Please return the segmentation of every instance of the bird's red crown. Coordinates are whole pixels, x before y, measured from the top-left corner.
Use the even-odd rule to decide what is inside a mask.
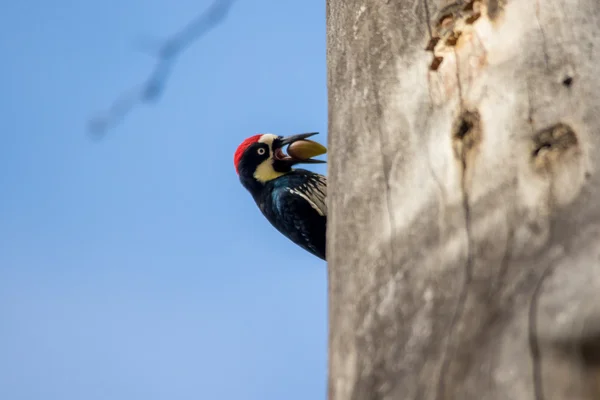
[[[234,154],[234,165],[237,173],[239,174],[238,167],[239,162],[241,159],[246,149],[253,144],[259,141],[262,136],[262,134],[257,134],[246,139],[239,145]]]

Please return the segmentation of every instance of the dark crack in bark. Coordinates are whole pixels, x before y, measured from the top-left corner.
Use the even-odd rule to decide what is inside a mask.
[[[528,313],[528,343],[530,354],[532,361],[532,380],[534,400],[544,400],[541,371],[541,352],[538,340],[537,331],[537,311],[539,295],[542,286],[551,266],[547,266],[536,286],[533,293]],[[527,81],[527,110],[528,114],[527,121],[530,127],[533,136],[535,133],[534,121],[533,117],[534,109],[531,97],[530,81]]]
[[[538,281],[534,290],[530,304],[528,316],[528,340],[530,353],[532,360],[532,378],[534,397],[535,400],[544,400],[545,398],[543,389],[541,359],[541,350],[539,344],[537,327],[538,305],[544,281],[552,273],[552,263],[545,268],[545,269],[542,275]]]
[[[492,283],[491,291],[490,292],[492,296],[496,296],[500,293],[503,283],[507,273],[511,258],[511,244],[513,240],[514,236],[514,228],[512,227],[510,222],[507,222],[508,229],[505,249],[496,278]]]
[[[394,239],[396,236],[396,223],[394,213],[392,209],[392,197],[390,179],[390,174],[391,164],[385,155],[383,143],[383,134],[379,128],[379,149],[382,159],[383,175],[385,186],[386,209],[390,226],[390,234],[391,236],[389,241],[390,245],[389,251],[390,251],[391,263],[394,267],[395,263]]]
[[[457,84],[458,94],[460,105],[460,111],[462,112],[464,109],[464,100],[460,75],[459,57],[456,48],[453,48],[454,54],[455,54],[456,70],[456,78]],[[466,164],[462,166],[466,168]]]
[[[425,13],[427,25],[429,36],[430,40],[432,37],[431,19],[429,7],[428,0],[423,0],[423,2]]]
[[[471,279],[472,264],[473,260],[471,252],[470,238],[467,241],[467,259],[465,265],[465,270],[463,282],[460,291],[459,297],[450,323],[448,335],[444,344],[444,348],[438,381],[436,399],[440,400],[444,398],[445,386],[445,377],[450,363],[450,359],[449,355],[452,344],[452,340],[457,323],[465,308],[468,293],[468,289]],[[467,229],[467,235],[469,235],[469,229]],[[467,221],[470,218],[466,217]]]
[[[436,399],[440,400],[444,398],[445,386],[445,377],[452,358],[448,357],[451,353],[452,341],[457,324],[465,309],[466,302],[468,295],[468,289],[472,280],[473,262],[472,245],[471,216],[469,202],[468,189],[466,184],[467,176],[467,156],[468,149],[463,147],[461,159],[461,180],[462,202],[465,219],[465,230],[467,242],[467,257],[464,267],[464,276],[456,306],[450,323],[449,330],[444,346],[444,348],[438,381]],[[457,81],[461,115],[465,111],[461,84],[458,53],[454,49],[456,60],[456,79]]]
[[[547,44],[546,35],[540,21],[540,5],[539,0],[536,0],[535,7],[535,14],[536,22],[542,38],[542,49],[544,56],[544,60],[547,70],[549,67],[549,56]]]

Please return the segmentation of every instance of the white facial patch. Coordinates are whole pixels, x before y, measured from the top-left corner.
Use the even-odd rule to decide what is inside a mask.
[[[263,134],[258,141],[259,143],[263,143],[268,145],[269,149],[269,158],[262,162],[256,169],[254,173],[254,178],[260,182],[265,183],[269,181],[277,178],[285,174],[274,170],[273,165],[273,153],[272,146],[273,142],[278,136],[274,134]]]
[[[278,136],[274,134],[263,134],[259,140],[257,141],[260,143],[268,144],[270,150],[271,150],[273,142]]]

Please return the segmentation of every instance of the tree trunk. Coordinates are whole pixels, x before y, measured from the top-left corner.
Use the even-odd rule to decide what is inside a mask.
[[[600,399],[600,80],[600,0],[492,0],[454,3],[431,0],[327,0],[329,116],[328,240],[330,333],[329,400],[396,399],[538,399]]]

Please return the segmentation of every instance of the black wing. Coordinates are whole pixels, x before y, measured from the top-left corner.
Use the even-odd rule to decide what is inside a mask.
[[[273,226],[295,243],[316,256],[324,260],[326,259],[326,230],[327,218],[326,195],[326,178],[321,175],[302,170],[295,170],[294,172],[278,179],[271,193],[271,206],[263,211]]]

